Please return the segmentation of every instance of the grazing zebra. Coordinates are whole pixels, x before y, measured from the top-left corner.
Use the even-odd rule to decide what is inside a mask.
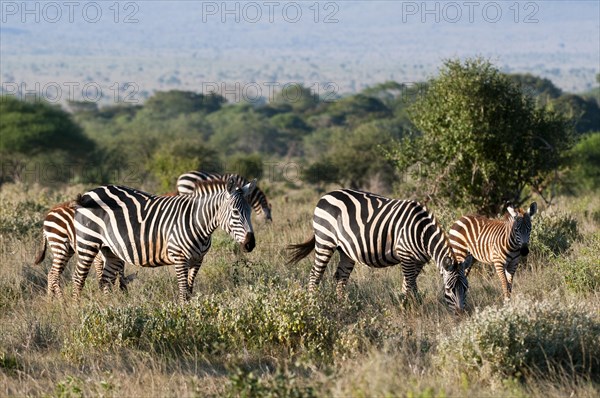
[[[75,231],[74,224],[74,216],[76,203],[74,201],[58,204],[49,210],[44,220],[43,227],[43,246],[34,262],[36,265],[41,263],[45,257],[47,246],[49,246],[53,256],[52,266],[48,274],[48,295],[55,295],[62,298],[62,290],[60,286],[60,278],[69,260],[74,254]],[[101,279],[103,266],[103,258],[101,254],[94,260],[94,264],[98,281]],[[121,290],[126,290],[126,283],[131,277],[125,278],[122,272],[119,274]]]
[[[328,193],[322,197],[315,208],[313,220],[314,236],[305,243],[287,246],[291,251],[290,263],[296,263],[315,249],[315,261],[310,274],[309,289],[314,290],[321,280],[327,265],[335,250],[339,249],[340,259],[335,275],[338,293],[343,291],[356,262],[379,268],[400,264],[403,272],[402,293],[418,294],[416,279],[426,262],[433,258],[444,278],[446,303],[459,312],[464,309],[468,284],[464,271],[465,266],[470,266],[471,256],[462,263],[458,263],[449,245],[444,232],[435,219],[422,205],[414,201],[396,200],[365,192],[346,189],[342,189]]]
[[[180,175],[177,181],[177,189],[179,194],[188,194],[193,193],[196,188],[197,182],[202,181],[219,180],[226,181],[231,177],[235,178],[237,184],[241,186],[246,185],[249,181],[243,177],[236,174],[220,174],[212,172],[196,171],[190,171],[190,172]],[[264,214],[265,219],[272,222],[271,211],[271,205],[268,201],[263,191],[256,187],[251,195],[248,199],[248,201],[257,214]]]
[[[78,198],[75,216],[78,262],[73,278],[75,286],[74,297],[79,297],[91,265],[97,254],[101,252],[106,257],[102,280],[103,287],[122,267],[124,262],[147,267],[175,265],[178,282],[180,301],[186,301],[191,295],[195,278],[204,257],[211,245],[211,235],[218,226],[228,233],[249,253],[256,245],[250,217],[251,210],[246,198],[250,196],[255,185],[255,181],[240,187],[236,185],[235,178],[231,177],[227,182],[213,181],[203,184],[204,195],[155,196],[131,188],[119,186],[103,186],[90,191]]]
[[[536,213],[537,205],[534,201],[526,212],[522,209],[515,209],[509,204],[507,208],[507,213],[503,220],[493,219],[475,215],[464,216],[457,220],[451,228],[449,234],[450,244],[459,260],[463,258],[467,252],[471,252],[475,260],[488,264],[493,264],[500,279],[505,300],[509,300],[511,295],[513,279],[521,256],[527,256],[529,252],[529,243],[532,226],[531,217]],[[471,270],[467,269],[467,276]]]

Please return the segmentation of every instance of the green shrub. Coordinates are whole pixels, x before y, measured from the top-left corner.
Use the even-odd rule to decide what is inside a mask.
[[[534,217],[532,222],[531,245],[532,252],[542,256],[555,257],[567,251],[571,246],[580,236],[578,230],[578,224],[576,219],[569,214],[561,213],[549,215],[542,214],[538,217]]]
[[[534,302],[526,300],[501,307],[490,307],[478,312],[470,319],[464,322],[448,335],[440,335],[436,360],[439,365],[467,372],[480,372],[483,376],[494,375],[509,377],[522,375],[531,370],[545,371],[559,367],[566,371],[579,373],[596,378],[600,377],[600,321],[597,311],[575,304],[565,306],[557,301]]]
[[[315,389],[309,386],[305,387],[297,385],[296,375],[279,368],[272,379],[265,379],[257,377],[253,372],[249,372],[238,368],[229,378],[226,396],[242,398],[249,397],[271,397],[308,398],[317,396]]]
[[[289,355],[303,354],[316,359],[329,360],[334,350],[339,328],[327,317],[327,309],[332,307],[322,300],[314,300],[304,289],[271,287],[264,286],[258,289],[250,288],[242,294],[232,296],[231,292],[195,298],[186,304],[164,303],[158,306],[142,305],[130,305],[122,307],[88,307],[83,310],[80,324],[72,333],[65,343],[64,352],[69,357],[78,358],[91,348],[102,351],[111,350],[123,347],[165,354],[197,351],[208,354],[220,354],[232,352],[249,351],[278,354],[283,352]]]
[[[594,292],[600,290],[600,261],[598,257],[600,252],[600,234],[596,233],[588,237],[586,237],[579,248],[570,256],[560,260],[559,265],[567,286],[571,290],[575,292]]]
[[[33,232],[38,233],[42,230],[43,221],[45,214],[45,207],[39,203],[30,200],[26,200],[16,204],[5,201],[0,201],[0,235],[11,235],[18,238],[21,238],[30,234]]]
[[[23,368],[17,359],[17,357],[1,352],[0,355],[0,369],[7,374],[11,374],[12,375],[17,373],[17,371],[22,371]]]

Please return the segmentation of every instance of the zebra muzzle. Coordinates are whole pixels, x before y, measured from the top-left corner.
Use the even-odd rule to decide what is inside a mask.
[[[525,245],[521,247],[520,251],[520,255],[523,256],[527,256],[529,254],[529,250],[528,245]]]
[[[245,252],[250,252],[254,249],[255,245],[255,238],[253,233],[247,233],[244,242],[242,242],[242,246]]]

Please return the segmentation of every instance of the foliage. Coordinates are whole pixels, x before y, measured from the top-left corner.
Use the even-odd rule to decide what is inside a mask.
[[[65,352],[69,357],[81,355],[91,348],[109,350],[124,347],[153,352],[166,355],[192,351],[218,355],[243,349],[252,351],[285,352],[289,355],[302,354],[322,360],[329,360],[334,349],[338,332],[328,317],[323,303],[312,299],[304,290],[290,290],[273,287],[250,290],[242,297],[232,297],[227,293],[195,299],[184,306],[167,302],[158,306],[143,305],[101,308],[97,307],[87,308],[82,313],[81,323],[65,344]]]
[[[160,184],[160,189],[164,192],[170,192],[174,190],[177,179],[180,175],[191,170],[214,170],[220,162],[217,153],[212,149],[200,143],[194,143],[178,141],[164,146],[155,152],[148,163],[148,168]]]
[[[361,93],[343,98],[335,102],[328,108],[328,112],[331,116],[333,125],[354,125],[358,122],[363,122],[366,120],[371,120],[383,118],[390,116],[390,110],[386,107],[382,101],[374,97],[367,96]]]
[[[10,236],[21,238],[33,233],[39,234],[42,228],[44,216],[45,207],[36,201],[32,200],[27,200],[15,204],[5,201],[0,201],[0,235],[12,235]]]
[[[396,149],[389,152],[402,172],[418,162],[422,164],[421,172],[430,194],[444,198],[452,205],[459,207],[474,205],[483,214],[495,214],[502,203],[509,199],[518,204],[523,190],[527,185],[539,191],[543,183],[562,161],[563,153],[570,145],[569,131],[563,118],[549,111],[536,109],[531,98],[525,96],[513,82],[490,63],[481,59],[473,59],[463,62],[452,60],[446,61],[438,78],[431,81],[426,94],[418,99],[411,108],[411,120],[422,134],[403,139]]]
[[[565,280],[566,286],[571,290],[578,293],[591,293],[600,291],[600,262],[598,256],[600,252],[600,234],[596,233],[581,241],[581,246],[577,252],[577,255],[571,255],[558,261],[558,265]]]
[[[57,107],[44,102],[25,102],[8,95],[0,96],[0,130],[2,137],[0,141],[0,153],[12,153],[16,152],[28,155],[35,155],[48,150],[56,150],[65,151],[73,155],[83,155],[94,149],[94,143],[83,134],[81,128],[73,122],[69,114]]]
[[[580,134],[598,130],[600,123],[600,108],[597,102],[593,99],[586,99],[580,96],[573,94],[565,94],[549,102],[548,108],[565,116],[573,126],[576,132]]]
[[[286,150],[284,143],[281,140],[281,134],[270,122],[268,118],[247,105],[243,104],[239,105],[232,105],[210,115],[208,119],[215,133],[210,138],[210,142],[215,148],[219,148],[220,152],[226,155],[230,155],[237,152],[248,153],[259,152],[273,154],[285,154]]]
[[[501,307],[490,307],[477,311],[472,318],[463,322],[448,335],[440,335],[436,361],[442,366],[468,372],[482,373],[504,377],[524,375],[533,370],[545,370],[559,368],[598,379],[600,375],[600,320],[596,311],[579,304],[570,304],[566,306],[554,300],[538,302],[524,300]]]
[[[313,164],[305,173],[309,182],[316,183],[334,181],[352,188],[365,188],[375,176],[379,176],[388,187],[393,183],[395,176],[392,162],[381,156],[381,147],[387,147],[392,139],[393,127],[388,122],[376,120],[364,123],[351,130],[339,127],[331,129],[329,140],[330,145],[322,158]],[[357,156],[360,152],[361,159],[369,159],[369,161],[357,161]],[[343,142],[343,145],[336,144]]]
[[[552,83],[549,79],[535,76],[528,73],[526,74],[512,74],[508,76],[513,82],[521,88],[524,94],[535,98],[542,105],[546,104],[549,100],[557,98],[562,95],[562,91]]]
[[[23,368],[15,356],[7,354],[4,352],[0,352],[0,369],[8,374],[15,374]]]
[[[228,390],[226,394],[227,397],[249,398],[256,397],[272,397],[303,398],[317,397],[314,387],[302,387],[298,385],[294,374],[278,368],[273,378],[268,380],[257,377],[253,372],[249,372],[242,369],[237,369],[229,378]]]
[[[549,215],[542,213],[533,217],[532,224],[532,230],[530,239],[532,252],[539,255],[550,257],[555,257],[567,251],[571,246],[580,236],[578,230],[578,222],[572,215],[558,213]]]
[[[246,179],[250,180],[254,178],[260,179],[263,174],[263,159],[259,153],[247,154],[249,155],[239,154],[234,155],[229,158],[226,166],[226,170],[245,177]],[[206,167],[204,170],[208,170]]]
[[[174,118],[181,114],[186,114],[198,112],[209,113],[219,110],[226,100],[219,95],[215,94],[204,95],[204,94],[187,91],[173,90],[163,92],[157,92],[144,103],[143,112],[154,119],[165,119]]]
[[[319,97],[318,93],[313,93],[311,89],[300,84],[285,84],[282,88],[274,97],[271,105],[277,107],[286,106],[290,106],[293,111],[297,113],[305,113],[317,107],[321,101]],[[327,98],[326,100],[332,100]]]
[[[581,138],[573,148],[569,151],[568,158],[568,169],[564,180],[564,184],[567,192],[574,193],[580,193],[590,191],[598,191],[600,188],[600,132],[595,132]]]

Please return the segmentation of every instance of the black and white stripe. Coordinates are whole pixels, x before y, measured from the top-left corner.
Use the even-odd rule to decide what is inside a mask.
[[[509,301],[511,295],[513,280],[521,256],[527,256],[529,252],[529,243],[532,226],[531,217],[536,213],[537,205],[534,201],[527,211],[516,209],[509,205],[504,220],[492,219],[475,215],[464,216],[457,220],[451,228],[449,234],[450,243],[458,259],[464,258],[467,252],[471,253],[476,260],[488,264],[492,263],[501,282],[504,298]],[[470,268],[465,273],[469,274]]]
[[[203,184],[203,195],[156,196],[123,186],[104,186],[88,192],[79,198],[75,214],[75,226],[79,261],[73,278],[75,286],[74,295],[79,296],[92,263],[99,251],[105,256],[103,285],[119,271],[123,262],[146,267],[174,265],[177,273],[180,301],[187,300],[192,292],[194,281],[203,259],[211,244],[211,235],[218,226],[228,233],[248,252],[253,250],[255,243],[250,216],[251,211],[247,199],[254,188],[255,181],[240,188],[233,177],[226,182],[218,181]]]
[[[68,262],[74,253],[75,237],[74,217],[76,204],[74,201],[58,204],[49,210],[44,220],[43,227],[43,245],[34,263],[39,264],[45,259],[46,250],[48,245],[52,254],[52,266],[48,274],[48,295],[55,295],[62,298],[63,294],[60,284],[60,278]],[[94,261],[94,264],[98,281],[100,281],[102,274],[104,258],[100,253]],[[127,279],[122,272],[119,274],[121,290],[126,290]]]
[[[236,183],[240,186],[246,185],[250,182],[240,175],[234,174],[220,174],[212,172],[198,171],[191,171],[179,176],[177,183],[177,190],[179,194],[192,194],[196,189],[198,182],[215,180],[226,181],[231,177],[235,178]],[[263,214],[266,220],[272,221],[271,210],[271,205],[268,201],[263,191],[256,187],[248,199],[248,201],[257,214]]]
[[[433,258],[444,278],[445,292],[445,300],[450,307],[460,311],[464,309],[468,285],[464,272],[465,266],[470,266],[472,256],[462,263],[457,262],[442,228],[424,206],[414,201],[396,200],[365,192],[346,189],[341,189],[329,193],[322,197],[315,208],[313,220],[314,236],[307,242],[289,247],[292,252],[290,263],[296,263],[315,249],[315,262],[310,274],[309,289],[314,290],[319,283],[330,259],[336,249],[340,252],[340,260],[335,275],[338,292],[344,288],[356,262],[378,268],[400,264],[403,272],[403,293],[418,294],[416,279],[426,262]]]

